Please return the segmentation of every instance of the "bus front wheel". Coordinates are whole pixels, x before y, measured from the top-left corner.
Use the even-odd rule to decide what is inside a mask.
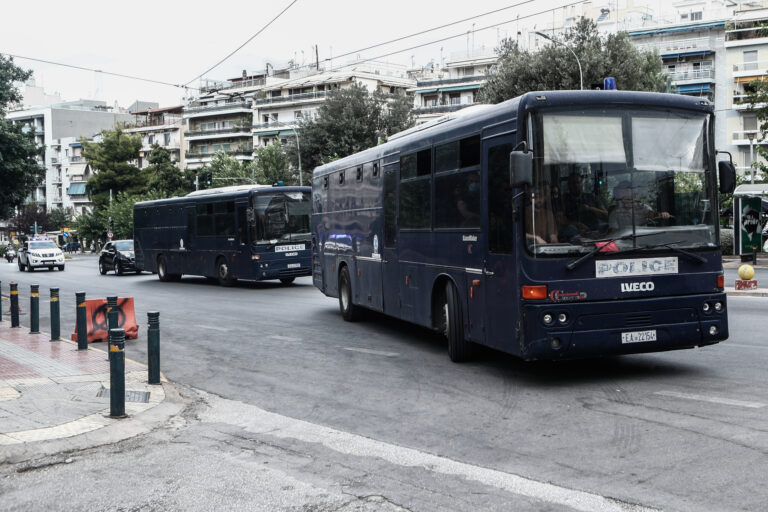
[[[446,301],[444,307],[444,331],[448,341],[448,350],[451,361],[456,362],[460,362],[467,361],[472,356],[472,343],[465,339],[464,332],[463,317],[458,293],[453,283],[449,282],[446,285]]]
[[[353,304],[351,282],[347,266],[343,266],[339,275],[339,302],[340,310],[344,320],[351,322],[357,321],[361,318],[362,312],[361,308]]]

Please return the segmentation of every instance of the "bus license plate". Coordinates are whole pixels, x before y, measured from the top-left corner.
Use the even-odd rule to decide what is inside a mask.
[[[288,265],[287,263],[287,268],[299,268],[301,264],[299,263],[289,263]]]
[[[656,341],[657,337],[656,334],[656,330],[647,330],[649,331],[626,332],[621,333],[621,338],[622,344],[644,342]]]

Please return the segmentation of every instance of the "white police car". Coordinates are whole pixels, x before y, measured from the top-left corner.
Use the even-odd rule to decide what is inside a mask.
[[[37,268],[41,268],[45,267],[52,271],[55,266],[62,272],[65,267],[65,261],[63,253],[52,240],[45,238],[32,238],[24,242],[23,246],[18,252],[18,267],[20,271],[26,270],[30,272]]]

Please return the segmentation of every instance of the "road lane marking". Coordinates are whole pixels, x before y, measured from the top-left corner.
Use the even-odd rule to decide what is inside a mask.
[[[301,339],[293,337],[278,335],[271,335],[267,338],[281,341],[294,342],[298,342],[302,341]]]
[[[743,344],[727,342],[723,342],[721,346],[729,346],[743,348],[768,349],[768,346],[757,345]]]
[[[228,332],[230,329],[222,327],[213,326],[205,325],[195,325],[195,327],[206,329],[214,330],[224,332]]]
[[[248,404],[205,394],[211,408],[201,413],[201,421],[232,424],[257,434],[271,436],[282,439],[294,439],[306,443],[319,444],[339,453],[364,458],[376,458],[398,466],[413,468],[438,474],[467,479],[511,493],[585,512],[651,512],[657,509],[589,492],[564,487],[531,479],[511,473],[457,461],[425,452],[380,441],[270,412]]]
[[[660,391],[653,394],[670,397],[720,404],[756,409],[765,407],[766,404],[758,402],[743,401],[725,398],[714,397],[695,394],[684,393],[672,391]]]
[[[387,357],[394,357],[399,356],[399,353],[395,352],[380,351],[368,349],[353,347],[340,347],[341,349],[349,351],[375,355],[379,355]]]

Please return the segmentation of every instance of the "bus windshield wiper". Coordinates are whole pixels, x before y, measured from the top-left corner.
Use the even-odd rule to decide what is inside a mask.
[[[608,239],[594,240],[588,243],[602,244],[597,246],[592,251],[567,264],[565,269],[572,270],[585,261],[593,257],[607,246],[617,241],[626,240],[634,240],[640,237],[655,235],[660,234],[658,232],[637,234],[632,233],[622,236]],[[618,252],[616,251],[603,251],[606,252]]]
[[[679,243],[681,241],[677,241],[673,242],[653,244],[639,247],[635,249],[628,249],[627,251],[637,250],[640,251],[649,250],[662,247],[665,247],[673,251],[686,256],[700,263],[706,263],[707,261],[705,258],[697,254],[687,251],[676,246],[675,244]]]

